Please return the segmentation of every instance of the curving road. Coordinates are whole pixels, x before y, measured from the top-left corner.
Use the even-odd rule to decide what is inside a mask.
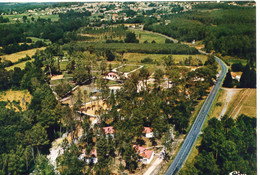
[[[227,67],[223,61],[217,57],[215,56],[216,61],[220,64],[221,68],[221,72],[219,77],[216,83],[213,87],[210,93],[204,103],[198,115],[183,144],[181,148],[177,154],[174,160],[166,172],[165,175],[173,175],[177,174],[186,160],[197,138],[200,133],[202,127],[210,109],[213,103],[219,89],[222,84],[223,81],[227,72]],[[176,40],[165,35],[154,32],[148,32],[152,33],[157,34],[173,41],[176,42]],[[199,50],[199,53],[208,55],[206,52]]]

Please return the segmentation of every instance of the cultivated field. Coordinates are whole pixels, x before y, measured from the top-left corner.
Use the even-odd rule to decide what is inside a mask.
[[[236,98],[235,102],[231,107],[230,105],[230,110],[228,114],[233,118],[236,118],[242,114],[244,114],[250,117],[256,117],[256,107],[257,109],[256,102],[256,98],[257,94],[256,89],[245,89],[245,90],[240,92]]]
[[[37,48],[24,51],[22,51],[15,53],[7,55],[0,56],[2,57],[2,62],[3,60],[3,59],[8,60],[9,60],[14,63],[15,62],[22,58],[26,57],[26,55],[30,56],[30,57],[34,55],[37,50],[43,50],[46,48],[44,47],[40,47],[42,48]]]
[[[31,97],[30,93],[26,90],[22,91],[18,91],[8,90],[9,91],[4,91],[0,93],[0,101],[6,101],[6,103],[9,99],[10,102],[15,101],[19,102],[20,105],[23,111],[26,110],[27,106],[31,101]],[[8,106],[10,107],[9,103]],[[16,108],[17,110],[19,109],[17,108]]]

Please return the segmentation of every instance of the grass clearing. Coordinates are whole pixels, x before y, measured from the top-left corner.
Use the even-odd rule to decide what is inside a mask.
[[[3,60],[3,59],[8,60],[9,60],[14,63],[15,62],[22,58],[26,57],[26,55],[30,56],[30,57],[34,55],[35,54],[37,50],[43,50],[46,48],[44,47],[40,47],[42,48],[37,48],[28,50],[22,51],[15,53],[7,55],[0,56],[2,57],[2,62]]]
[[[18,91],[13,90],[9,90],[7,91],[2,91],[0,94],[0,101],[5,101],[6,103],[9,99],[10,102],[14,101],[18,101],[22,109],[22,111],[26,110],[27,108],[27,106],[31,101],[32,96],[31,95],[28,91],[29,90],[16,90]],[[9,107],[10,107],[10,104],[6,105]],[[16,111],[17,110],[19,109],[15,107]]]
[[[129,31],[135,32],[136,36],[136,37],[139,41],[139,43],[144,43],[144,41],[148,41],[146,42],[151,43],[153,41],[155,41],[157,43],[161,43],[161,44],[165,43],[165,37],[163,37],[159,35],[151,33],[150,33],[143,31],[135,30],[131,30]]]
[[[136,65],[126,65],[118,69],[117,70],[117,71],[122,72],[129,72],[138,68],[140,67]]]
[[[31,62],[35,60],[27,60],[29,61],[25,61],[11,66],[5,68],[7,71],[14,70],[15,67],[19,67],[22,71],[25,67],[27,62]]]
[[[41,41],[47,44],[47,45],[52,43],[51,42],[49,39],[45,39],[34,37],[26,37],[27,40],[28,38],[32,39],[32,43],[34,43],[38,41]],[[28,42],[27,44],[29,44]]]

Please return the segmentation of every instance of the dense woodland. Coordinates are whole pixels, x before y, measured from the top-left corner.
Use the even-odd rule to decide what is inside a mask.
[[[208,121],[208,125],[205,129],[202,136],[202,141],[200,146],[198,146],[199,153],[195,159],[194,165],[192,164],[187,165],[186,169],[182,170],[181,174],[189,175],[220,174],[228,174],[234,170],[238,170],[243,173],[250,175],[256,174],[256,149],[257,145],[256,140],[256,118],[252,118],[242,115],[235,120],[225,115],[220,121],[215,118]]]
[[[204,40],[206,50],[208,51],[215,50],[215,52],[219,52],[223,55],[228,55],[235,56],[249,60],[254,64],[256,60],[256,8],[236,8],[234,9],[221,9],[210,11],[194,11],[185,13],[177,14],[174,17],[168,25],[162,23],[158,25],[150,24],[145,24],[145,29],[150,30],[168,35],[181,41],[185,41],[190,42],[194,40]]]

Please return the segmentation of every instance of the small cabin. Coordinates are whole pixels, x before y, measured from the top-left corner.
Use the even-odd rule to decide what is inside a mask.
[[[103,127],[103,130],[107,138],[110,136],[113,138],[114,138],[114,135],[115,131],[113,127],[114,126],[109,126],[107,127]]]
[[[142,132],[145,136],[147,138],[153,138],[154,137],[153,128],[148,127],[144,127],[143,131]]]

